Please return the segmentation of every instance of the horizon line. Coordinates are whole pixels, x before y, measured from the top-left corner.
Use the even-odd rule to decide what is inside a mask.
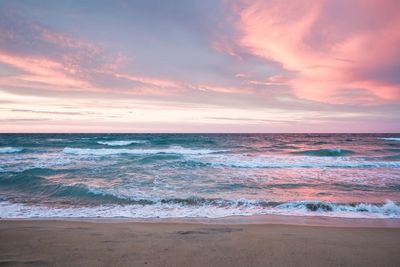
[[[0,132],[0,134],[400,134],[400,132]]]

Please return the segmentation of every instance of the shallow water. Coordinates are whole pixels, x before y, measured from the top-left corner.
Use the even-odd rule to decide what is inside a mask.
[[[136,218],[159,217],[220,217],[236,215],[280,214],[291,215],[386,218],[400,218],[400,134],[89,134],[0,134],[0,216],[9,218],[44,217],[129,217]]]

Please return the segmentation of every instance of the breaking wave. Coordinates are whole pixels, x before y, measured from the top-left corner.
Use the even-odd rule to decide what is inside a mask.
[[[4,202],[0,202],[0,217],[5,218],[55,217],[96,217],[111,218],[115,217],[138,218],[183,218],[181,217],[215,218],[231,216],[245,216],[271,214],[282,215],[307,216],[348,217],[346,218],[400,218],[400,208],[399,204],[388,200],[384,203],[379,204],[365,203],[340,204],[327,202],[309,201],[301,201],[282,203],[254,200],[234,200],[191,198],[186,199],[169,199],[154,201],[142,200],[133,204],[121,205],[116,205],[53,207],[43,205],[35,206],[31,206],[19,203]]]
[[[124,154],[157,154],[161,153],[170,154],[184,154],[188,155],[207,154],[218,152],[217,150],[203,149],[191,149],[178,146],[172,146],[167,148],[151,149],[121,149],[103,148],[99,149],[79,148],[73,148],[67,147],[63,149],[63,152],[67,154],[84,155],[93,155],[102,156]]]
[[[0,154],[4,154],[15,153],[21,152],[23,150],[22,148],[10,147],[0,147]]]
[[[145,140],[121,140],[119,141],[98,141],[97,143],[99,144],[111,146],[125,146],[133,144],[140,144],[147,143],[147,141]]]
[[[383,204],[359,203],[341,204],[337,204],[328,202],[310,201],[302,201],[290,202],[278,205],[276,208],[277,209],[285,210],[289,212],[294,211],[298,213],[305,213],[316,212],[322,215],[326,213],[335,215],[338,217],[357,217],[357,214],[367,214],[371,216],[381,216],[391,218],[400,218],[400,206],[392,201],[388,200]]]
[[[311,156],[303,156],[299,157],[287,156],[269,156],[249,157],[217,155],[212,155],[212,157],[186,161],[181,164],[189,164],[195,166],[211,166],[220,167],[243,168],[400,168],[400,162],[396,161],[369,161],[362,158],[339,157],[335,158],[330,158]]]

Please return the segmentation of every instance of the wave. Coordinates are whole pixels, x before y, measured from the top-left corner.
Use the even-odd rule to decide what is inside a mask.
[[[383,204],[358,203],[344,204],[337,204],[328,202],[310,201],[302,201],[290,202],[278,205],[274,208],[289,211],[294,211],[302,213],[306,213],[315,212],[322,214],[327,213],[331,213],[337,215],[348,215],[344,217],[351,215],[356,216],[357,213],[361,213],[373,215],[378,215],[386,217],[393,217],[400,218],[400,206],[392,201],[388,200]]]
[[[60,198],[68,201],[72,203],[76,203],[82,201],[86,203],[94,203],[98,204],[109,203],[118,203],[122,204],[133,203],[130,199],[110,193],[102,189],[89,187],[83,184],[74,184],[70,185],[55,183],[43,178],[42,176],[55,173],[53,170],[47,169],[31,169],[29,175],[26,173],[19,173],[15,175],[7,176],[0,179],[0,188],[20,192],[18,193],[23,195],[26,194],[29,199],[41,198],[40,199],[46,198],[47,201],[55,200]]]
[[[204,136],[195,134],[187,134],[183,135],[179,134],[175,135],[176,134],[166,134],[168,135],[154,136],[149,140],[152,144],[156,145],[160,145],[164,146],[169,145],[212,145],[216,144],[216,141],[209,137]]]
[[[163,201],[147,202],[123,205],[73,206],[62,207],[43,205],[32,205],[19,203],[5,202],[7,201],[0,202],[0,217],[5,218],[56,217],[98,217],[109,218],[116,217],[139,218],[167,218],[198,217],[215,218],[231,216],[245,216],[269,214],[301,216],[319,216],[336,217],[359,218],[400,218],[400,207],[398,203],[388,200],[384,203],[379,204],[369,203],[349,203],[345,204],[313,201],[300,201],[281,203],[256,200],[211,200],[203,199],[189,198],[187,199],[172,199]]]
[[[168,154],[182,154],[189,155],[208,154],[220,152],[216,150],[204,149],[191,149],[178,146],[172,146],[168,148],[150,149],[119,149],[103,148],[99,149],[79,148],[73,148],[67,147],[63,149],[63,152],[67,154],[84,155],[91,155],[102,156],[124,154],[157,154],[161,153]]]
[[[292,152],[292,154],[310,155],[315,156],[327,156],[325,157],[332,156],[343,156],[347,155],[352,154],[355,152],[351,150],[340,149],[336,148],[329,148],[327,149],[307,150]]]
[[[278,144],[270,146],[273,148],[280,149],[298,149],[298,147],[297,146],[282,144]]]
[[[4,154],[15,153],[21,152],[23,150],[22,148],[10,147],[0,147],[0,154]]]
[[[322,141],[315,141],[317,142],[313,142],[312,145],[323,145],[328,144],[328,142]]]
[[[337,157],[333,158],[329,157],[303,156],[264,156],[252,157],[229,155],[219,155],[215,154],[200,158],[195,156],[188,160],[180,162],[181,165],[194,166],[208,166],[234,168],[400,168],[400,162],[396,161],[368,161],[362,158]]]
[[[140,144],[147,143],[147,141],[145,140],[121,140],[119,141],[98,141],[97,143],[99,144],[111,146],[125,146],[133,144]]]
[[[392,137],[388,138],[377,138],[380,139],[388,141],[400,141],[400,138],[396,137]]]
[[[154,163],[160,161],[168,161],[181,159],[182,156],[178,154],[149,154],[151,155],[146,155],[138,159],[137,160],[138,163],[143,164],[149,164]]]
[[[400,154],[395,155],[387,156],[383,157],[384,160],[393,161],[400,161]]]
[[[400,153],[400,148],[385,148],[387,149],[382,149],[385,151],[389,152]],[[375,150],[379,152],[382,150],[380,150]]]
[[[13,173],[19,173],[32,170],[39,169],[63,170],[67,171],[69,170],[73,171],[74,168],[79,167],[89,167],[89,165],[94,163],[93,159],[82,156],[67,155],[59,151],[44,151],[44,154],[41,150],[35,151],[33,149],[27,153],[15,154],[4,157],[0,160],[0,165],[4,172]]]
[[[361,211],[362,207],[366,208],[360,204],[340,204],[311,201],[307,201],[289,202],[285,203],[260,199],[234,199],[210,198],[194,196],[190,197],[166,197],[148,196],[148,197],[122,193],[118,189],[94,187],[79,183],[75,184],[62,184],[53,182],[42,177],[49,175],[53,175],[57,172],[49,169],[37,169],[29,172],[3,178],[0,179],[0,185],[2,189],[17,191],[19,195],[26,195],[25,198],[29,200],[38,198],[42,199],[46,199],[46,202],[67,203],[72,203],[84,205],[93,204],[154,205],[162,205],[203,206],[233,208],[269,208],[279,209],[318,211]],[[257,188],[278,188],[285,189],[302,187],[319,186],[314,184],[306,184],[302,183],[288,184],[273,184],[262,186]],[[239,186],[242,187],[255,188],[251,186],[243,184],[231,184],[226,189],[233,190]],[[334,184],[334,186],[339,186],[360,189],[360,185],[342,184]],[[388,185],[385,189],[395,190],[399,185]],[[361,186],[361,190],[366,190],[371,189],[367,186]],[[352,207],[357,209],[344,208],[343,205]]]
[[[48,138],[47,141],[51,142],[55,142],[66,141],[64,139],[58,138]]]

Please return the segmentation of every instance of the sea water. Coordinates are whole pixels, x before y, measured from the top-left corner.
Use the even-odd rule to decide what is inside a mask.
[[[239,215],[245,216],[267,214],[349,217],[358,218],[400,218],[400,134],[0,134],[0,218],[62,217],[125,217],[129,218],[206,217],[212,218]]]

